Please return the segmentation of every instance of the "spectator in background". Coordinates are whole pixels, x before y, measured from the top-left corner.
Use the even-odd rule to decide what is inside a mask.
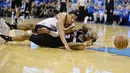
[[[120,20],[118,24],[121,25],[125,25],[123,24],[127,23],[128,19],[128,9],[127,11],[126,7],[122,7],[122,9],[120,11]]]
[[[91,2],[87,9],[88,9],[88,12],[86,13],[88,13],[84,20],[84,23],[87,23],[89,20],[92,24],[93,19],[93,15],[94,9],[93,2]]]
[[[118,5],[114,7],[114,14],[113,12],[114,20],[114,24],[119,24],[120,16],[121,5]]]
[[[110,25],[111,24],[112,26],[113,22],[113,16],[114,4],[114,0],[105,0],[105,12],[107,15],[107,23],[106,24]]]
[[[104,22],[106,22],[107,16],[104,12],[104,5],[102,0],[100,0],[96,3],[98,4],[94,4],[97,5],[95,7],[95,11],[93,15],[94,15],[94,22],[97,22],[97,18],[99,18],[99,22],[102,23],[103,23],[103,19],[104,17]]]
[[[86,12],[88,12],[87,8],[89,4],[89,1],[87,0],[78,0],[79,13],[78,17],[78,21],[83,21],[85,17],[88,13]],[[86,11],[85,12],[85,10],[86,10]]]
[[[71,0],[59,0],[60,6],[60,12],[67,12],[67,6],[69,5],[70,1]]]

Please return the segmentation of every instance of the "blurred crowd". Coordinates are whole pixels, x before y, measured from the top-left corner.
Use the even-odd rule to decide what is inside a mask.
[[[26,1],[23,0],[22,3],[22,5],[20,11],[20,17],[24,17],[26,20],[26,18],[30,18],[31,16],[34,17],[51,17],[58,13],[59,11],[56,4],[56,1],[50,2],[43,2],[38,0],[34,1],[36,0],[32,1],[34,0],[31,1],[31,5],[30,6],[26,6]],[[12,14],[10,6],[11,6],[9,1],[5,0],[7,1],[4,0],[2,1],[0,1],[0,16],[4,16],[11,17]],[[27,7],[29,8],[26,8]]]

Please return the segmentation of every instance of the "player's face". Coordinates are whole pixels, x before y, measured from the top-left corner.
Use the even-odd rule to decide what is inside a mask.
[[[84,35],[83,39],[84,37],[84,41],[89,41],[93,39],[93,38],[98,39],[98,36],[96,32],[91,32],[93,33],[85,34]]]
[[[92,38],[90,35],[86,34],[85,33],[83,37],[84,39],[84,43],[86,41],[90,41]]]
[[[71,14],[67,14],[66,18],[67,16],[66,21],[66,22],[64,26],[66,28],[67,28],[72,25],[75,21],[77,17],[75,15]]]
[[[67,21],[68,23],[66,24],[70,24],[74,23],[77,17],[73,14],[68,14],[67,17]]]

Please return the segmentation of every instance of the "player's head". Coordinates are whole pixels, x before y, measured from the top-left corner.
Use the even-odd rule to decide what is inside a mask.
[[[77,18],[77,16],[72,12],[69,13],[68,12],[65,18],[65,28],[67,28],[73,24],[71,23],[74,23]]]
[[[86,42],[84,41],[88,41],[92,40],[92,42],[97,42],[95,41],[99,38],[98,37],[97,33],[92,31],[88,31],[88,32],[83,34],[83,41]]]
[[[74,23],[77,17],[75,14],[67,14],[66,19],[67,20],[67,24],[71,24]]]
[[[82,25],[82,31],[85,33],[89,32],[87,31],[91,31],[93,30],[89,27],[85,25]]]

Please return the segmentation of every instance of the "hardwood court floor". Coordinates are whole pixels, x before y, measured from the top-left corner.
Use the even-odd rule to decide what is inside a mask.
[[[77,51],[67,52],[66,50],[53,48],[43,48],[31,49],[29,45],[29,41],[25,41],[23,42],[14,42],[6,44],[0,44],[0,73],[130,73],[130,57],[122,56],[96,51],[86,49],[81,51]],[[97,40],[96,44],[101,45],[107,47],[114,47],[113,42],[114,37],[118,35],[122,35],[127,36],[130,38],[130,27],[120,26],[108,26],[100,24],[85,24],[87,25],[90,27],[91,27],[97,31],[99,35],[99,39]],[[30,19],[32,20],[28,20],[20,21],[20,23],[35,23],[39,21],[39,19]],[[23,33],[22,31],[10,31],[10,35],[12,36],[17,35],[22,32]],[[77,28],[81,27],[82,24],[78,23],[75,24],[77,24],[76,27]],[[5,19],[8,21],[11,19]],[[130,44],[127,46],[130,47]],[[3,42],[3,40],[0,41]]]

